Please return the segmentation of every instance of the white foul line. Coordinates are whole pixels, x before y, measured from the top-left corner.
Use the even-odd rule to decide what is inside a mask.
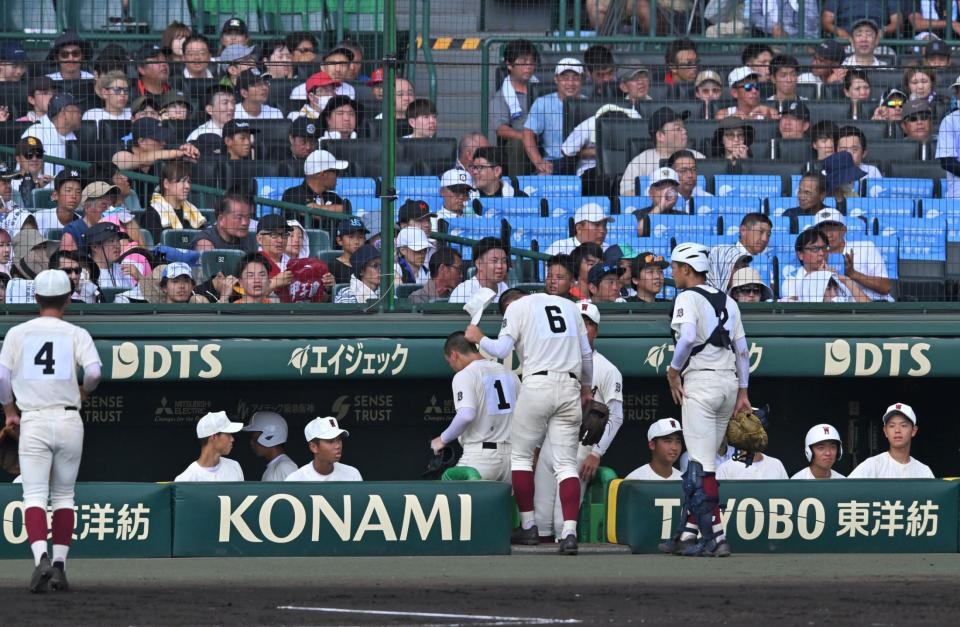
[[[278,606],[279,610],[288,610],[371,615],[406,617],[431,618],[462,619],[482,621],[494,621],[500,624],[577,624],[583,622],[576,619],[558,619],[535,617],[523,617],[438,613],[376,610],[366,610],[324,607]]]

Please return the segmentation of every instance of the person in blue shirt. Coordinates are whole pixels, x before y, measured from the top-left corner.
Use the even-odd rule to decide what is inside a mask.
[[[558,62],[555,71],[556,92],[538,98],[531,108],[524,126],[523,135],[523,143],[526,154],[535,167],[538,174],[548,175],[553,173],[557,163],[562,159],[561,145],[564,139],[563,126],[563,105],[565,101],[582,98],[584,67],[578,59],[564,58]],[[543,148],[542,154],[538,140]]]

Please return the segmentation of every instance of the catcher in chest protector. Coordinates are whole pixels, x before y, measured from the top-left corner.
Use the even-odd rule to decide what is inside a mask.
[[[682,421],[689,462],[682,482],[684,498],[680,524],[672,537],[659,545],[660,552],[679,555],[721,557],[730,555],[730,547],[723,533],[719,506],[720,500],[716,472],[716,454],[727,432],[727,426],[733,414],[752,409],[748,394],[749,370],[749,351],[737,303],[723,292],[706,284],[709,250],[700,243],[683,243],[674,248],[671,257],[672,274],[679,293],[674,302],[671,325],[676,345],[672,361],[666,373],[673,400],[682,407]]]

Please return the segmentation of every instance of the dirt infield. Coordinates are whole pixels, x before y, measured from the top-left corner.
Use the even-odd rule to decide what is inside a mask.
[[[953,625],[960,605],[956,592],[956,576],[960,571],[959,555],[754,555],[718,560],[629,555],[616,549],[587,547],[579,557],[562,557],[538,548],[508,557],[440,558],[284,558],[145,560],[75,560],[68,565],[73,591],[63,594],[30,595],[25,589],[32,565],[28,561],[4,562],[0,574],[0,595],[7,616],[19,624],[124,625],[205,625],[228,624],[298,625],[427,625],[446,626],[584,624],[691,624],[880,625]]]

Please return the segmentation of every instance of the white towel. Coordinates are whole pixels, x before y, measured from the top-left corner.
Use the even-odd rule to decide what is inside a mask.
[[[513,86],[509,76],[504,79],[501,91],[504,98],[510,111],[511,119],[517,119],[523,115],[523,109],[520,104],[516,91]],[[532,83],[538,83],[539,81],[535,75],[530,81]]]

